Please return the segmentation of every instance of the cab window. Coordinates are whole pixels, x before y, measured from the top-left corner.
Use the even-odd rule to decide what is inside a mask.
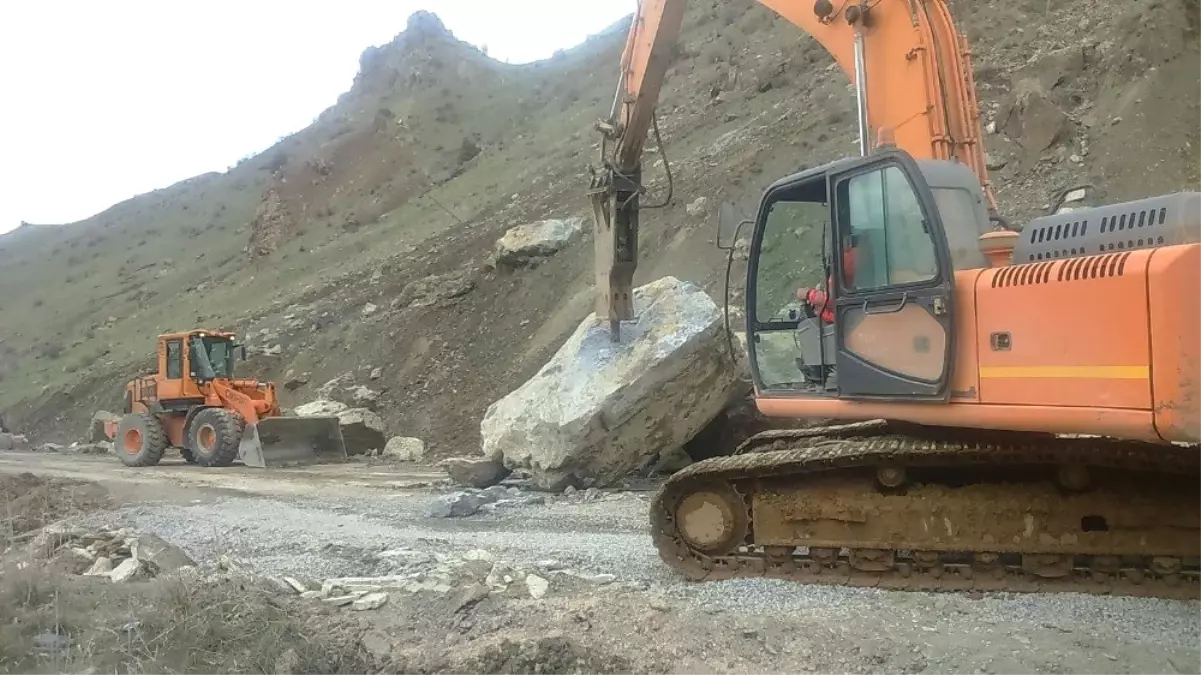
[[[179,339],[167,340],[166,347],[166,379],[181,379],[183,368],[182,359],[182,341]]]
[[[894,165],[856,175],[840,182],[838,189],[839,217],[843,224],[840,245],[844,253],[842,281],[844,287],[853,291],[863,291],[935,280],[938,274],[935,243],[930,232],[915,191],[902,170]]]

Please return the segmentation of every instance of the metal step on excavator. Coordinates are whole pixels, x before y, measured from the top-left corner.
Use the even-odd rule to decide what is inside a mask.
[[[145,467],[158,464],[168,447],[177,447],[186,461],[207,467],[226,466],[238,461],[247,466],[258,468],[347,461],[347,456],[338,417],[282,417],[273,383],[233,377],[237,358],[245,359],[245,347],[236,343],[234,333],[205,330],[160,335],[157,341],[157,371],[128,381],[125,388],[123,417],[105,423],[105,434],[114,441],[116,454],[126,466]]]
[[[757,409],[769,418],[839,420],[834,426],[766,431],[748,439],[733,454],[697,462],[670,477],[652,500],[651,537],[664,563],[692,580],[766,576],[812,583],[945,590],[1067,591],[1201,598],[1201,195],[1185,192],[1108,205],[1062,208],[1017,228],[1000,215],[986,170],[968,42],[954,27],[945,0],[760,0],[823,45],[856,86],[861,154],[778,179],[764,191],[755,217],[739,223],[733,234],[749,231],[745,305],[748,359]],[[589,192],[595,212],[597,309],[619,341],[621,321],[632,319],[642,177],[641,152],[649,130],[658,135],[654,107],[677,41],[685,0],[642,0],[631,24],[612,110],[597,126],[603,140]],[[826,288],[799,288],[794,271],[817,252],[822,255]],[[820,252],[798,249],[797,227],[818,228],[825,242]]]

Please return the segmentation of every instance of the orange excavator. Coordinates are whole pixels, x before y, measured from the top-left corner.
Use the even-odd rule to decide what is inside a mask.
[[[781,178],[766,188],[751,226],[746,291],[747,353],[757,408],[769,418],[837,420],[838,425],[764,431],[730,454],[697,462],[671,476],[652,500],[652,539],[665,563],[693,580],[764,576],[816,583],[919,589],[1054,590],[1198,598],[1201,547],[1201,193],[1185,192],[1047,215],[1014,229],[999,214],[984,162],[969,45],[954,25],[944,0],[759,0],[824,45],[856,87],[860,154]],[[643,143],[656,125],[655,106],[679,34],[685,0],[642,0],[631,24],[612,112],[601,122],[601,163],[589,191],[595,214],[597,316],[609,318],[612,339],[620,341],[620,322],[634,318],[632,283],[636,265]],[[798,224],[823,228],[826,289],[798,288],[794,273],[809,252],[788,242]]]

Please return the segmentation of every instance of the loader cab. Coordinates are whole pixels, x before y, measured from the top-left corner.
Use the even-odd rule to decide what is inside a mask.
[[[902,150],[885,150],[863,158],[845,159],[781,179],[767,189],[760,204],[751,241],[747,283],[748,350],[755,387],[759,397],[829,397],[883,400],[947,400],[954,341],[952,332],[954,263],[938,205],[920,164]],[[818,308],[807,302],[803,288],[821,288],[825,296]],[[974,239],[978,224],[972,219],[962,223],[968,230],[962,237]],[[975,258],[961,263],[971,267]]]
[[[185,333],[160,335],[158,341],[158,376],[155,386],[155,398],[165,405],[174,402],[190,405],[204,400],[205,395],[200,386],[214,379],[232,377],[237,354],[241,352],[241,346],[235,343],[233,334],[209,331],[193,331]]]

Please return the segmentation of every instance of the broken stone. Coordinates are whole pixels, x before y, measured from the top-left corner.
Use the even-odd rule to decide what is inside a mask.
[[[379,309],[376,305],[372,303],[366,303],[362,309],[362,316],[367,317],[372,315]]]
[[[706,213],[707,199],[702,195],[686,206],[686,212],[689,216],[696,217],[701,217]]]
[[[324,597],[324,593],[320,590],[306,590],[300,593],[300,597],[303,599],[320,599]]]
[[[347,455],[363,454],[384,448],[386,444],[386,439],[383,421],[378,414],[365,408],[352,408],[337,414],[339,421]]]
[[[97,557],[89,569],[83,573],[86,576],[111,576],[113,569],[112,561],[108,556]]]
[[[1045,150],[1051,147],[1068,135],[1071,129],[1070,119],[1055,103],[1042,93],[1035,91],[1024,93],[1010,110],[1005,125],[1006,133],[1018,142],[1029,157],[1036,157]]]
[[[491,589],[487,584],[475,583],[463,589],[459,594],[455,602],[456,611],[460,611],[475,605],[490,595]]]
[[[355,600],[351,603],[351,609],[356,611],[373,610],[383,606],[387,601],[390,595],[386,592],[369,593]]]
[[[478,512],[481,507],[491,500],[481,494],[462,491],[443,496],[434,501],[427,510],[427,516],[431,518],[455,518],[471,516]]]
[[[1079,188],[1070,191],[1063,197],[1063,202],[1068,203],[1083,201],[1087,195],[1087,188]]]
[[[319,399],[309,403],[303,404],[295,408],[294,412],[297,416],[304,417],[326,417],[335,416],[349,409],[347,405],[339,402],[325,399]]]
[[[299,594],[301,594],[309,590],[307,586],[296,578],[286,576],[282,578],[284,582]]]
[[[105,442],[87,443],[83,443],[74,445],[69,449],[78,454],[108,454],[112,452],[113,446],[111,442],[103,441]]]
[[[136,577],[141,570],[140,564],[138,560],[132,557],[124,560],[112,570],[109,574],[111,581],[118,583],[130,581]]]
[[[465,295],[475,289],[475,283],[468,272],[453,272],[446,274],[427,277],[409,282],[391,304],[393,309],[405,307],[426,307],[441,303],[447,303]]]
[[[485,584],[494,589],[502,591],[507,589],[508,584],[512,583],[513,577],[513,570],[506,564],[502,562],[497,562],[492,567],[485,579]]]
[[[379,394],[380,393],[365,386],[360,385],[351,390],[350,397],[356,406],[374,409],[378,402]]]
[[[495,557],[489,552],[482,549],[473,549],[464,553],[462,557],[464,561],[480,561],[493,562]]]
[[[379,367],[375,367],[370,371],[369,379],[376,380],[382,377],[383,370]]]
[[[282,345],[277,344],[266,347],[263,351],[263,354],[271,356],[274,356],[282,354]]]
[[[485,458],[455,457],[443,460],[440,465],[454,482],[461,485],[478,488],[485,488],[496,484],[508,476],[510,472],[501,462]]]
[[[424,444],[421,439],[412,437],[394,437],[388,440],[385,446],[382,454],[387,457],[402,461],[419,461],[423,458],[424,452]]]
[[[614,582],[616,579],[616,575],[609,573],[600,573],[602,574],[582,575],[580,578],[592,583],[599,585],[605,585]]]
[[[309,383],[310,374],[306,372],[296,376],[291,377],[285,381],[284,386],[288,391],[294,391]]]
[[[509,230],[495,244],[495,261],[497,266],[510,269],[535,264],[569,246],[582,233],[584,220],[578,217],[566,219],[550,219],[516,227]]]
[[[662,452],[685,444],[720,413],[737,389],[736,369],[726,346],[721,311],[708,295],[698,287],[670,276],[634,290],[636,320],[622,324],[620,343],[611,342],[608,323],[591,314],[535,377],[489,407],[480,425],[484,457],[502,461],[507,468],[527,470],[536,486],[552,490],[574,483],[580,486],[609,486],[634,471],[653,466]]]
[[[344,606],[350,604],[360,597],[360,594],[348,594],[344,595],[334,596],[323,599],[324,602],[334,606]]]
[[[525,581],[526,586],[531,598],[536,599],[541,599],[545,596],[549,589],[549,583],[546,579],[534,574],[527,574]]]

